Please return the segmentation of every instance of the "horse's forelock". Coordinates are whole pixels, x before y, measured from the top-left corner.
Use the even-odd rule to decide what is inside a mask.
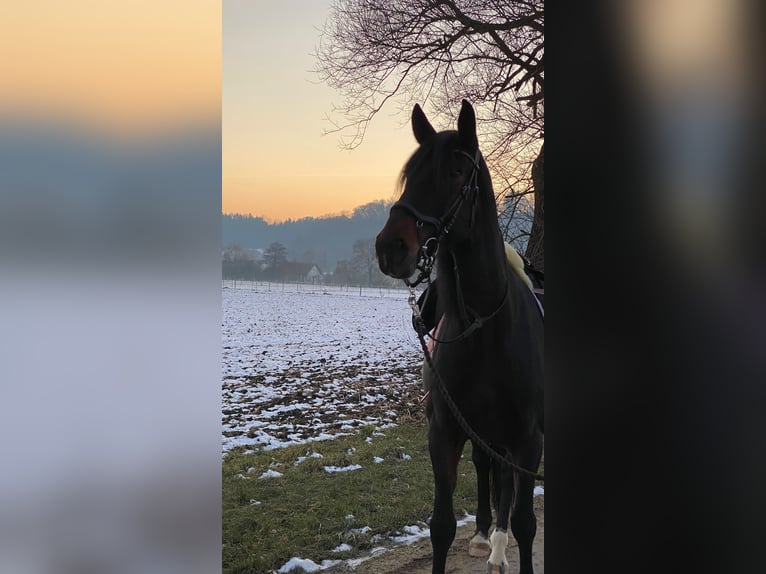
[[[458,133],[452,129],[437,134],[420,145],[410,157],[403,167],[398,180],[397,191],[402,195],[408,180],[413,180],[413,175],[420,170],[425,169],[436,177],[435,189],[444,189],[443,178],[447,178],[450,172],[447,165],[451,160],[451,150],[456,147]]]

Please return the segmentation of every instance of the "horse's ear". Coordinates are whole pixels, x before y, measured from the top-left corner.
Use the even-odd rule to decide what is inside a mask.
[[[465,98],[462,102],[461,110],[458,119],[458,131],[461,144],[470,151],[472,152],[478,148],[478,141],[476,133],[476,119],[474,110],[470,103]]]
[[[412,127],[415,138],[420,145],[436,133],[434,129],[429,122],[419,104],[415,104],[412,114]]]

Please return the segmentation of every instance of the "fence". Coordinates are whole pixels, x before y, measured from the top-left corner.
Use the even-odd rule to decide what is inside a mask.
[[[249,290],[259,292],[301,292],[319,294],[335,294],[356,295],[361,297],[394,298],[406,298],[407,290],[405,286],[397,287],[366,287],[359,285],[334,285],[322,283],[276,282],[249,280],[223,279],[221,288]]]

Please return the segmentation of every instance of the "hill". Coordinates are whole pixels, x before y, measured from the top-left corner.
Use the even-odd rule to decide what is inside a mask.
[[[238,244],[244,249],[264,249],[274,242],[282,243],[287,249],[287,256],[289,260],[314,261],[324,271],[333,271],[338,260],[352,258],[352,247],[354,242],[360,239],[371,239],[375,237],[387,220],[391,202],[380,200],[356,207],[350,215],[343,215],[317,218],[309,217],[276,223],[270,223],[260,217],[237,214],[222,214],[222,245]]]

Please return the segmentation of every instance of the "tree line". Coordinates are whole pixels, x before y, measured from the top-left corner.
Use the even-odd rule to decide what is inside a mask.
[[[277,222],[269,222],[262,218],[249,215],[229,214],[222,214],[222,246],[237,244],[245,248],[266,248],[272,243],[280,243],[287,249],[290,260],[316,263],[324,271],[333,271],[338,260],[351,260],[354,255],[352,249],[355,240],[373,238],[385,223],[392,202],[380,200],[356,207],[350,213],[324,217],[308,217]]]

